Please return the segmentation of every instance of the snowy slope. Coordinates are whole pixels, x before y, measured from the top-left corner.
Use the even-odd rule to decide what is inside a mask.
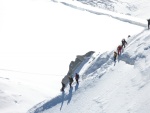
[[[100,67],[93,72],[92,68],[94,68],[94,66],[90,68],[92,74],[85,76],[89,76],[82,81],[79,85],[75,84],[67,91],[50,100],[44,101],[37,105],[28,112],[31,113],[78,113],[76,112],[83,113],[130,113],[149,113],[150,109],[150,97],[148,93],[150,90],[150,77],[149,73],[150,69],[150,54],[149,56],[150,49],[149,45],[150,41],[150,31],[144,30],[144,31],[131,38],[127,40],[128,44],[121,56],[119,56],[116,65],[112,59],[112,54],[108,53],[99,56],[97,60],[93,65],[97,66],[98,64],[102,64]],[[107,61],[103,63],[101,63],[102,59],[106,58],[109,57]]]
[[[65,94],[61,95],[59,91],[62,77],[67,73],[69,64],[71,60],[74,60],[76,55],[85,54],[87,51],[92,50],[102,53],[106,51],[111,51],[116,49],[122,38],[126,38],[130,34],[133,38],[138,33],[146,29],[146,20],[125,16],[102,10],[90,8],[85,10],[87,6],[75,3],[71,1],[77,8],[66,7],[63,1],[61,4],[55,2],[51,2],[47,0],[1,0],[0,3],[0,25],[0,45],[0,94],[0,113],[24,113],[27,111],[34,111],[52,110],[51,107],[53,107],[55,113],[59,111],[54,106],[61,103],[60,109],[69,109],[73,109],[65,105],[66,101],[69,105],[73,104],[72,101],[73,95],[81,96],[80,92],[91,89],[93,81],[95,86],[99,87],[95,81],[100,81],[92,78],[103,75],[109,70],[110,64],[113,68],[112,59],[107,63],[101,62],[101,60],[113,57],[111,53],[99,54],[98,53],[90,59],[91,61],[84,66],[80,73],[82,74],[83,81],[78,85],[74,84],[76,92],[75,94],[71,89],[69,93],[67,88]],[[99,71],[103,70],[100,74],[96,72],[103,63],[105,64]],[[99,60],[100,60],[99,65],[93,62]],[[90,92],[86,95],[87,99],[91,95]],[[67,5],[71,3],[68,0]],[[82,109],[82,111],[89,112],[83,109]],[[65,101],[62,101],[63,96]],[[91,65],[92,68],[88,70]],[[41,104],[35,105],[40,102]],[[90,100],[86,101],[90,103]],[[82,104],[79,101],[78,104]],[[130,52],[126,54],[129,55]],[[67,113],[68,111],[63,111]]]
[[[149,0],[76,0],[84,4],[90,5],[96,7],[111,11],[127,15],[129,15],[145,19],[150,18],[150,14],[146,13],[150,11],[150,4]]]
[[[70,7],[76,9],[83,11],[85,11],[98,15],[106,15],[113,18],[126,22],[130,22],[129,23],[145,27],[147,26],[147,21],[148,17],[143,19],[137,18],[133,17],[135,16],[132,16],[128,15],[130,16],[121,13],[117,13],[112,11],[102,9],[97,7],[93,7],[89,5],[84,5],[81,3],[74,1],[57,0],[56,0],[53,2],[57,3],[61,3],[62,4]],[[147,15],[149,14],[149,11],[146,11],[142,10],[146,16]],[[146,6],[146,3],[145,4]],[[144,5],[143,6],[144,8]]]

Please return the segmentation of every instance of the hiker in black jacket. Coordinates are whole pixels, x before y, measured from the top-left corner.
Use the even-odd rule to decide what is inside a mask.
[[[150,19],[147,19],[148,23],[148,28],[149,30],[150,23]]]
[[[79,79],[79,74],[76,73],[75,77],[77,84],[80,82],[78,81]]]
[[[127,43],[125,39],[123,39],[122,42],[122,47],[126,48],[125,47],[125,46]]]
[[[70,75],[69,78],[69,82],[70,88],[71,88],[73,81],[73,79]]]

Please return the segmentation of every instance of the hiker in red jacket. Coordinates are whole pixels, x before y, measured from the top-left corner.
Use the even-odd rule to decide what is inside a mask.
[[[121,54],[122,46],[123,45],[119,45],[117,48],[118,54],[119,56]]]

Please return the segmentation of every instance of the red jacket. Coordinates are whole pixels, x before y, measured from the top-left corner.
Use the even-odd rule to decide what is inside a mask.
[[[122,48],[122,46],[120,44],[117,49],[117,50],[121,50]]]

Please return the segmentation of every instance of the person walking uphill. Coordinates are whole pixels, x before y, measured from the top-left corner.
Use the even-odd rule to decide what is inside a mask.
[[[62,79],[62,82],[61,80],[62,86],[61,91],[64,91],[64,87],[65,89],[67,82],[68,84],[69,79],[67,75]]]
[[[148,23],[148,28],[149,30],[150,23],[150,19],[147,19]]]
[[[127,43],[125,39],[122,39],[122,47],[126,48],[125,47],[125,46]]]
[[[73,82],[73,78],[69,76],[69,83],[71,89],[71,87]]]
[[[78,81],[79,79],[79,74],[76,73],[75,77],[77,84],[80,82]]]
[[[118,54],[119,56],[121,54],[122,46],[123,45],[119,45],[117,48]]]
[[[115,50],[114,52],[114,63],[116,60],[117,56],[117,52]]]

